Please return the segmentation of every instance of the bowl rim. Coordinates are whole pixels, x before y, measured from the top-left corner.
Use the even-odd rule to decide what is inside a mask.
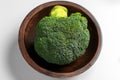
[[[38,6],[28,13],[26,17],[24,19],[20,27],[18,37],[18,41],[20,50],[22,54],[22,55],[29,65],[37,71],[44,74],[48,75],[48,76],[63,78],[71,77],[79,74],[82,73],[88,69],[94,64],[98,57],[100,53],[102,45],[102,35],[100,27],[98,23],[92,14],[86,9],[80,5],[73,2],[65,1],[49,1],[51,2],[47,2],[42,4]],[[97,49],[95,53],[96,53],[93,57],[86,65],[79,69],[72,72],[61,73],[48,70],[43,68],[39,66],[38,65],[38,64],[33,61],[28,54],[28,53],[25,46],[24,39],[24,35],[26,27],[30,19],[37,13],[41,10],[44,9],[44,6],[48,7],[51,6],[59,4],[62,4],[63,3],[67,5],[72,5],[74,7],[78,8],[78,7],[85,13],[89,16],[94,23],[95,25],[99,36],[98,37],[98,45]]]

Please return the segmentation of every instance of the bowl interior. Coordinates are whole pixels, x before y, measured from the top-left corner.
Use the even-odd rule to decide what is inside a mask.
[[[50,71],[61,73],[65,73],[72,72],[79,69],[83,67],[87,64],[89,63],[96,53],[98,46],[98,42],[99,42],[98,38],[98,34],[97,29],[95,24],[88,14],[87,12],[86,14],[84,10],[83,12],[83,8],[77,7],[73,5],[57,3],[60,5],[62,5],[68,8],[69,14],[70,15],[72,13],[77,12],[81,12],[86,18],[87,16],[88,22],[88,28],[90,32],[90,42],[88,47],[84,55],[80,57],[76,60],[70,64],[61,66],[47,63],[47,62],[38,56],[34,49],[34,40],[36,35],[35,32],[35,28],[39,20],[43,18],[45,16],[49,15],[49,13],[51,9],[54,5],[58,5],[56,4],[55,4],[47,6],[46,5],[43,7],[46,7],[42,9],[36,13],[35,13],[33,17],[28,20],[28,23],[26,27],[25,26],[25,30],[24,39],[25,47],[29,55],[35,63],[41,67]],[[40,7],[39,5],[38,7]],[[37,10],[39,10],[38,8]]]

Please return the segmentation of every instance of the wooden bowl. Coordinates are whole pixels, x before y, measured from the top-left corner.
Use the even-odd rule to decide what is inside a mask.
[[[63,1],[51,1],[53,2],[48,2],[41,5],[40,5],[31,11],[26,17],[22,23],[19,32],[19,46],[22,54],[24,58],[27,62],[30,65],[36,70],[41,73],[54,77],[61,78],[71,77],[82,73],[88,69],[92,65],[93,65],[96,60],[97,59],[101,49],[101,33],[100,28],[97,22],[93,16],[92,17],[91,13],[81,6],[77,4],[71,2]],[[88,28],[90,32],[90,42],[88,47],[84,55],[80,57],[76,60],[70,64],[61,66],[57,65],[55,65],[48,63],[44,60],[38,56],[34,49],[34,42],[33,44],[36,34],[35,35],[35,30],[36,24],[37,24],[39,20],[48,15],[49,15],[51,8],[56,5],[62,5],[68,8],[69,12],[69,14],[76,12],[81,12],[88,20]]]

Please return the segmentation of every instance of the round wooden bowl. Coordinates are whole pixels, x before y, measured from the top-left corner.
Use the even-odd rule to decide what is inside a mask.
[[[81,6],[77,4],[71,2],[63,1],[51,1],[53,2],[48,2],[41,5],[40,5],[31,11],[26,17],[22,23],[19,32],[19,46],[22,54],[24,58],[27,62],[30,65],[36,70],[41,73],[54,77],[61,78],[71,77],[82,73],[92,66],[96,60],[97,59],[101,49],[101,31],[99,26],[97,22],[93,16],[92,16],[90,12]],[[90,42],[88,47],[84,55],[80,57],[76,60],[70,64],[61,66],[48,63],[44,60],[38,56],[34,49],[34,40],[36,35],[35,28],[39,20],[48,15],[49,15],[51,8],[56,5],[62,5],[68,8],[69,12],[69,14],[76,12],[81,12],[88,20],[88,28],[90,32]]]

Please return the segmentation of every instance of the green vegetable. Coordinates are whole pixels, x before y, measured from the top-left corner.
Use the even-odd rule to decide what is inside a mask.
[[[77,12],[78,13],[73,13],[68,17],[67,18],[63,17],[59,17],[47,16],[40,20],[37,26],[36,27],[36,37],[34,43],[35,50],[40,57],[41,57],[49,63],[55,64],[62,65],[68,64],[75,60],[79,57],[83,55],[84,54],[86,49],[88,46],[90,38],[90,36],[89,32],[87,28],[87,20],[81,13]],[[53,12],[53,9],[52,10]]]

